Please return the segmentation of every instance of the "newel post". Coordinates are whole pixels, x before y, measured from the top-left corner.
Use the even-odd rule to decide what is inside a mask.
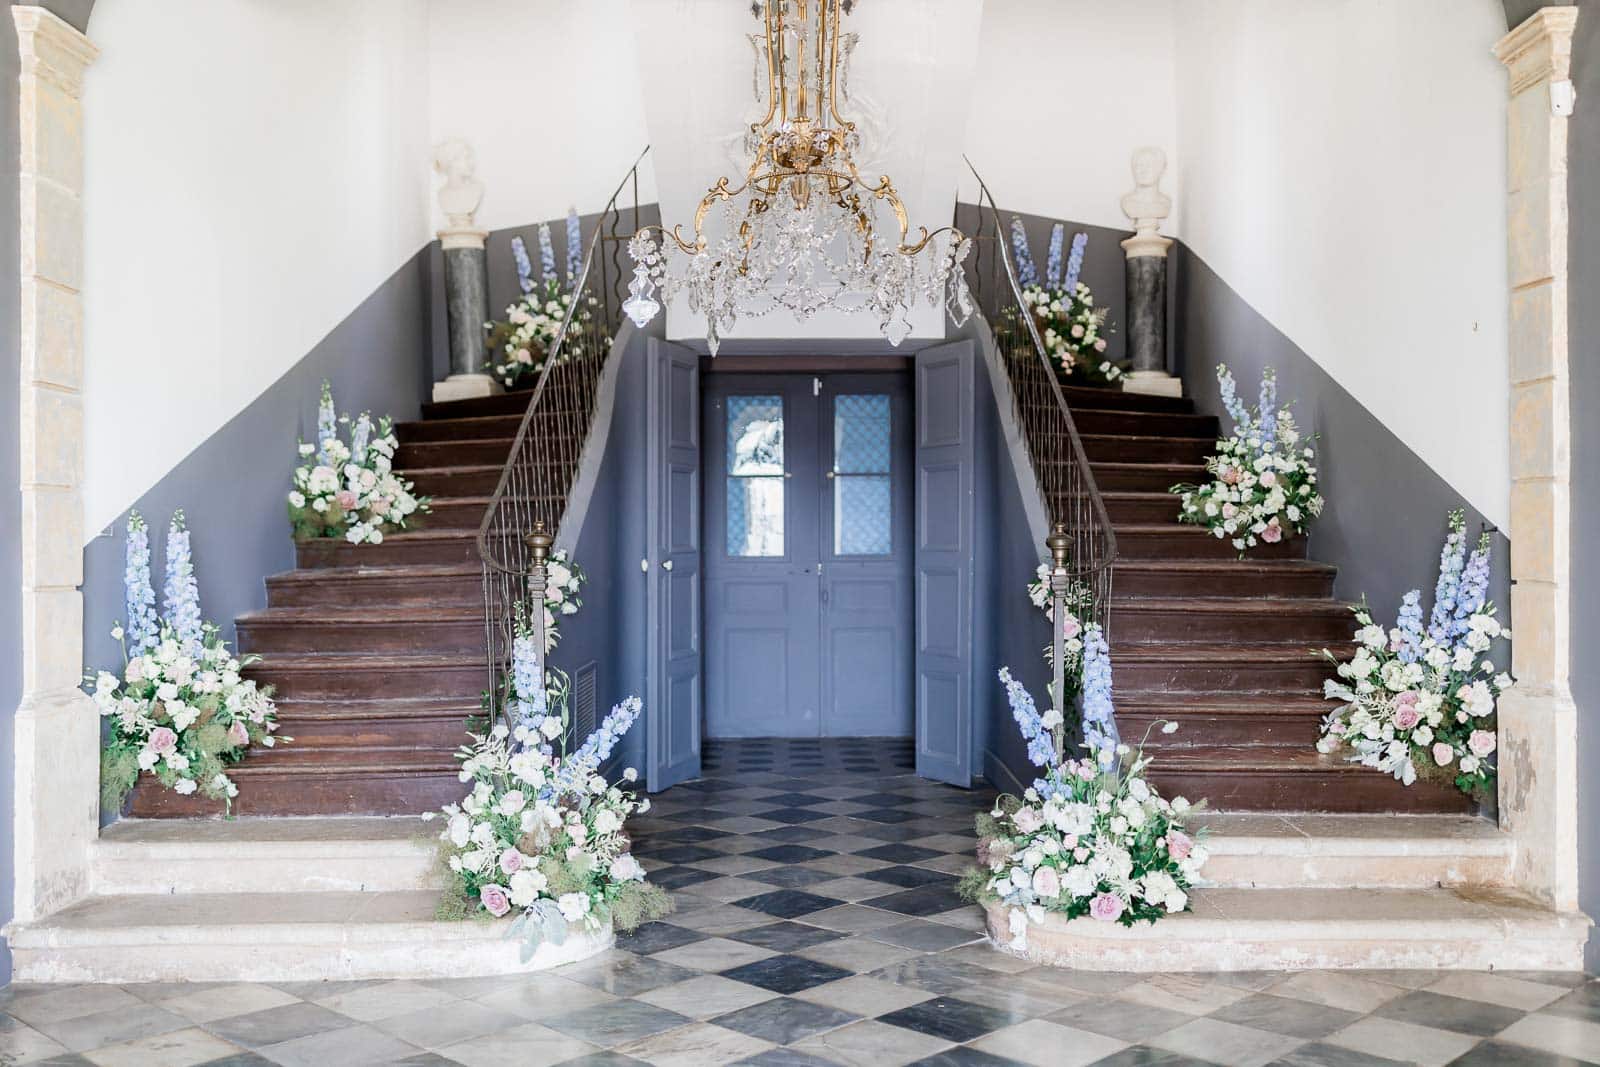
[[[1050,590],[1052,638],[1052,706],[1057,715],[1057,723],[1053,729],[1055,750],[1058,757],[1065,754],[1065,664],[1066,654],[1064,626],[1068,588],[1067,563],[1071,541],[1064,524],[1057,522],[1045,542],[1051,554]]]
[[[532,559],[529,582],[529,607],[535,663],[536,684],[533,699],[537,713],[541,717],[548,713],[545,662],[547,639],[545,617],[545,603],[548,583],[547,566],[554,538],[547,532],[544,520],[535,520],[533,531],[524,537]]]

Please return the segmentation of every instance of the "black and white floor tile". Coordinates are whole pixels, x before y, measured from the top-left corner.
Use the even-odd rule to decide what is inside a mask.
[[[701,1065],[940,1067],[1202,1065],[1333,1067],[1403,1063],[1547,1067],[1600,1062],[1600,983],[1566,973],[1343,972],[1152,975],[1075,972],[1029,965],[986,946],[978,911],[955,896],[953,883],[974,852],[972,813],[992,798],[916,779],[906,742],[740,741],[709,745],[706,778],[663,793],[636,826],[636,850],[656,881],[675,890],[677,913],[621,939],[614,951],[557,971],[519,978],[269,985],[13,986],[0,991],[0,1064],[192,1066],[404,1064],[410,1067]]]

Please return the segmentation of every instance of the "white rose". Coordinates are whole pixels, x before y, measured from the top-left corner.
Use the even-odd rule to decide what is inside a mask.
[[[192,779],[184,778],[178,781],[174,787],[175,792],[181,795],[188,795],[193,793],[197,790],[197,785]]]
[[[562,896],[557,901],[558,907],[564,919],[570,923],[575,923],[581,920],[588,914],[590,907],[589,897],[583,893],[570,893]]]
[[[637,860],[631,854],[625,853],[616,858],[610,865],[608,873],[613,881],[640,881],[644,879],[645,872]]]

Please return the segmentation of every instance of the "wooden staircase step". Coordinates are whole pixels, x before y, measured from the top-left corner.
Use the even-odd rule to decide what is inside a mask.
[[[1130,645],[1190,641],[1217,643],[1234,640],[1256,643],[1287,643],[1300,646],[1347,642],[1353,629],[1350,607],[1341,601],[1304,598],[1258,599],[1219,597],[1152,597],[1116,601],[1113,611],[1113,654]]]
[[[533,390],[525,389],[483,397],[441,402],[425,402],[420,409],[424,421],[449,420],[484,416],[523,415],[532,399]]]
[[[420,814],[460,800],[466,791],[459,781],[456,762],[446,754],[444,758],[406,759],[388,755],[370,762],[352,763],[343,758],[324,765],[301,762],[269,763],[248,758],[228,771],[240,791],[231,806],[235,816],[368,815]],[[197,793],[185,797],[165,788],[139,786],[132,795],[130,813],[135,817],[191,817],[223,815],[226,805]]]
[[[244,614],[235,620],[242,651],[260,654],[269,652],[436,653],[462,652],[481,656],[486,640],[482,606],[416,606],[406,605],[359,608],[277,607]]]
[[[1162,749],[1149,770],[1150,781],[1167,796],[1205,797],[1209,807],[1219,811],[1466,813],[1474,808],[1471,799],[1453,788],[1406,787],[1387,774],[1355,764],[1336,754],[1326,755],[1301,747],[1241,745],[1217,745]]]
[[[280,700],[277,705],[281,733],[293,738],[291,748],[296,751],[363,746],[453,751],[467,740],[466,721],[482,714],[482,706],[459,698],[403,698],[386,700],[364,699],[334,700]]]
[[[475,529],[419,529],[387,534],[381,544],[354,544],[341,539],[324,538],[298,542],[296,546],[296,564],[302,568],[332,568],[459,564],[477,564],[479,560]]]
[[[1107,409],[1121,411],[1159,412],[1166,413],[1192,413],[1194,409],[1193,401],[1186,397],[1169,397],[1127,392],[1120,389],[1070,385],[1062,387],[1062,393],[1069,408],[1075,413],[1080,409]]]
[[[1173,436],[1114,434],[1088,434],[1080,431],[1080,439],[1086,456],[1092,464],[1098,461],[1130,463],[1185,464],[1203,464],[1214,448],[1214,441],[1206,438]]]
[[[1216,416],[1191,413],[1142,411],[1106,408],[1075,408],[1071,411],[1074,423],[1080,434],[1147,434],[1204,439],[1213,445],[1219,433],[1219,421]]]
[[[514,414],[453,418],[427,419],[397,423],[394,428],[398,440],[403,444],[463,439],[514,438],[522,421],[521,413]]]
[[[1286,644],[1209,644],[1185,643],[1131,645],[1113,653],[1114,699],[1139,699],[1142,695],[1178,692],[1197,694],[1268,692],[1320,693],[1323,680],[1330,676],[1331,668],[1318,650]],[[1353,655],[1353,646],[1347,641],[1328,645],[1337,656]],[[1116,620],[1113,614],[1112,641],[1117,639]]]
[[[1100,492],[1114,491],[1167,492],[1173,485],[1202,483],[1209,477],[1202,463],[1143,463],[1095,461],[1089,464]]]
[[[1150,524],[1113,524],[1120,558],[1171,559],[1237,559],[1239,555],[1230,538],[1219,538],[1203,526],[1172,523]],[[1274,544],[1259,543],[1248,549],[1248,559],[1281,559],[1304,558],[1307,550],[1306,538],[1291,537]]]
[[[1278,597],[1308,597],[1325,598],[1331,596],[1337,569],[1331,565],[1299,559],[1263,560],[1258,559],[1170,560],[1120,558],[1113,563],[1112,591],[1116,606],[1127,598],[1195,596]]]
[[[268,653],[243,673],[261,683],[274,686],[277,698],[330,700],[360,698],[446,697],[476,703],[488,684],[487,666],[481,649],[474,656],[411,654],[364,655],[321,653]]]
[[[268,608],[319,608],[331,603],[354,607],[471,607],[481,611],[482,597],[481,567],[476,563],[381,566],[320,567],[289,571],[266,578]]]
[[[1287,745],[1309,749],[1318,741],[1322,719],[1335,705],[1314,695],[1280,694],[1143,694],[1117,701],[1115,719],[1124,739],[1133,742],[1147,737],[1146,746],[1153,753],[1213,745],[1236,746]],[[1179,723],[1179,729],[1173,734],[1162,733],[1158,724],[1164,720]]]
[[[489,497],[498,487],[504,464],[475,464],[401,469],[400,474],[413,482],[415,493],[437,499],[444,497]]]
[[[403,442],[399,445],[394,461],[395,466],[404,469],[434,467],[444,465],[479,465],[490,464],[503,466],[511,451],[514,436],[499,437],[468,438],[437,441],[423,441]]]
[[[1179,499],[1176,495],[1163,491],[1111,491],[1101,493],[1109,516],[1113,523],[1154,524],[1177,521],[1179,510]]]

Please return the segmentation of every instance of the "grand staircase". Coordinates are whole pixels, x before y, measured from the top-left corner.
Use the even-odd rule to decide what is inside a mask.
[[[1408,789],[1384,774],[1314,751],[1320,719],[1331,707],[1321,696],[1322,681],[1331,673],[1319,650],[1351,653],[1352,618],[1347,604],[1332,598],[1335,567],[1307,559],[1305,538],[1257,547],[1242,561],[1230,544],[1199,526],[1179,525],[1172,484],[1205,480],[1203,464],[1218,434],[1217,418],[1195,413],[1192,401],[1081,387],[1063,391],[1115,533],[1118,555],[1113,565],[1110,634],[1118,725],[1125,739],[1138,740],[1159,719],[1178,721],[1176,734],[1149,733],[1155,778],[1164,789],[1206,799],[1215,810],[1240,811],[1363,812],[1465,812],[1471,803],[1451,786],[1420,783]],[[1049,462],[1058,441],[1036,433],[1029,450]],[[1029,428],[1048,424],[1025,418]]]
[[[464,740],[466,719],[478,712],[487,680],[483,585],[475,537],[532,394],[524,392],[423,406],[422,420],[398,424],[396,465],[422,494],[433,496],[432,512],[409,530],[388,535],[380,546],[318,540],[297,545],[297,569],[267,578],[267,608],[236,619],[239,648],[262,657],[247,675],[275,688],[282,734],[294,740],[274,749],[255,749],[230,772],[240,789],[232,810],[241,815],[415,814],[461,798],[453,751]],[[222,803],[143,786],[134,792],[131,814],[144,817],[215,814]],[[540,411],[534,429],[547,435],[583,435],[588,415]],[[568,369],[560,365],[552,371],[552,386]]]

